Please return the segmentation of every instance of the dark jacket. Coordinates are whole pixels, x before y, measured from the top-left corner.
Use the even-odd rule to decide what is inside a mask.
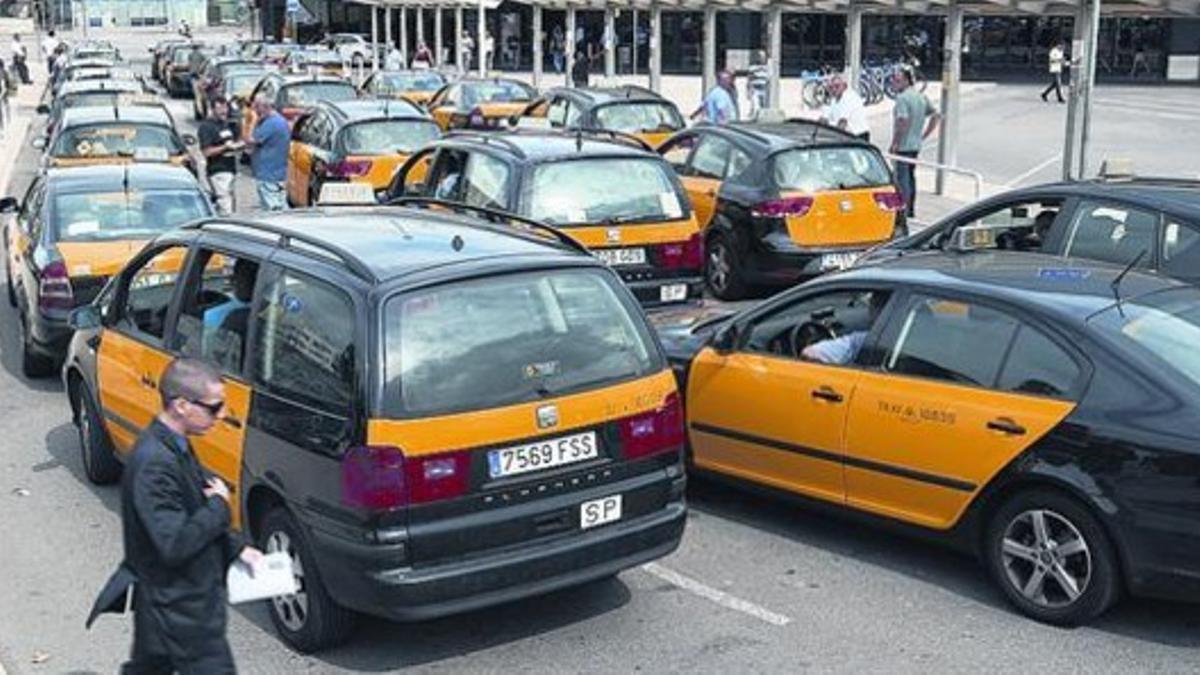
[[[205,498],[202,492],[206,476],[189,447],[178,448],[179,438],[157,419],[142,434],[134,448],[122,480],[122,514],[125,555],[124,565],[137,580],[134,597],[135,619],[135,651],[191,660],[207,652],[213,644],[223,644],[226,624],[225,570],[241,551],[241,540],[230,532],[230,511],[225,501],[218,497]]]
[[[585,56],[581,57],[577,57],[573,66],[571,74],[572,78],[572,83],[574,87],[587,87],[588,85],[590,70],[590,60]]]

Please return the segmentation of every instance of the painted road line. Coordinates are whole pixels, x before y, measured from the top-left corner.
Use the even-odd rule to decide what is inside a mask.
[[[1027,171],[1022,173],[1008,181],[1005,186],[1008,187],[1016,187],[1025,180],[1037,174],[1051,165],[1056,162],[1061,162],[1062,154],[1057,154],[1048,158]]]
[[[752,602],[734,596],[655,563],[649,563],[642,566],[642,570],[681,589],[726,608],[743,613],[775,626],[785,626],[792,622],[791,618],[774,612]]]

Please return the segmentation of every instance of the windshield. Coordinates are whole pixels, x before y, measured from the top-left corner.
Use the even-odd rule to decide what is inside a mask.
[[[171,156],[182,154],[184,149],[176,136],[170,129],[158,126],[125,124],[106,124],[91,126],[81,126],[63,130],[52,152],[53,156],[60,158],[72,158],[117,156],[155,160],[165,160]]]
[[[281,107],[302,107],[311,106],[322,100],[333,102],[352,100],[357,97],[357,92],[351,84],[344,82],[310,82],[284,87],[281,91]]]
[[[605,105],[597,109],[595,115],[600,128],[628,133],[673,131],[683,128],[684,124],[681,116],[674,106],[665,102],[631,102]]]
[[[425,91],[436,91],[445,85],[445,78],[437,72],[421,72],[419,73],[396,73],[381,75],[378,88],[378,94],[386,94],[400,92]]]
[[[536,168],[525,202],[530,218],[560,225],[677,220],[685,215],[675,182],[667,165],[660,159],[626,158],[602,158],[562,161],[544,164]]]
[[[408,416],[497,407],[605,385],[658,371],[663,366],[647,328],[611,275],[598,269],[529,273],[454,284],[396,297],[387,303],[385,313],[387,359],[385,416]]]
[[[192,52],[199,51],[195,48],[185,48],[176,50],[173,54],[172,59],[173,64],[178,65],[184,65],[188,63]]]
[[[55,197],[50,217],[58,241],[99,241],[125,239],[147,238],[192,220],[210,215],[208,204],[198,190],[172,190],[144,191],[132,189],[126,193],[121,191],[102,193],[93,192],[60,194]]]
[[[533,100],[533,92],[523,84],[505,81],[491,81],[467,84],[463,88],[463,106],[469,108],[484,103],[521,102]]]
[[[308,50],[295,52],[293,58],[296,63],[327,64],[336,64],[340,66],[343,60],[338,52],[330,50],[323,49],[321,50]]]
[[[112,106],[121,98],[121,92],[115,91],[103,91],[101,92],[89,92],[66,94],[61,97],[61,107],[67,109],[79,107]]]
[[[225,93],[229,96],[235,96],[241,98],[248,98],[253,91],[255,87],[261,80],[266,73],[257,72],[239,73],[231,73],[225,80]]]
[[[439,129],[435,122],[424,120],[382,120],[352,124],[343,131],[342,142],[346,154],[370,154],[411,153],[437,138],[439,134]]]
[[[780,189],[810,192],[852,189],[887,185],[892,182],[890,174],[880,155],[868,147],[852,146],[808,148],[788,150],[774,156],[774,178]]]
[[[1113,306],[1094,316],[1089,323],[1125,344],[1134,344],[1195,384],[1200,385],[1200,323],[1200,290],[1190,287],[1154,293],[1121,302],[1119,307]]]

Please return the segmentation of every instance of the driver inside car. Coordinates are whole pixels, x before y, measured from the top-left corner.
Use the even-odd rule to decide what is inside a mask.
[[[888,294],[874,291],[868,297],[868,319],[861,329],[848,332],[840,336],[832,337],[809,344],[801,352],[801,358],[808,361],[830,365],[846,365],[852,363],[856,358],[882,308],[886,303]]]

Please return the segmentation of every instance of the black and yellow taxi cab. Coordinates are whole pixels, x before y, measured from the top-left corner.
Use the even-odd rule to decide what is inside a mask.
[[[140,104],[149,104],[157,101],[152,94],[145,93],[142,84],[134,80],[117,80],[84,80],[64,83],[56,97],[49,103],[40,104],[36,109],[39,114],[47,115],[45,134],[48,138],[52,134],[65,110],[80,107],[106,106]]]
[[[315,74],[303,74],[271,72],[266,74],[256,86],[249,98],[251,102],[261,94],[274,102],[275,108],[291,125],[300,117],[310,112],[319,101],[340,102],[354,100],[359,96],[357,90],[351,82],[342,78]],[[248,108],[243,111],[243,125],[248,135],[257,123],[256,115]]]
[[[162,236],[147,246],[95,302],[72,316],[78,329],[63,374],[79,431],[87,475],[96,482],[115,481],[135,438],[161,406],[155,386],[167,362],[179,354],[207,358],[224,372],[225,408],[213,431],[191,441],[203,466],[233,485],[234,524],[266,549],[291,555],[301,591],[272,601],[270,615],[283,638],[302,652],[324,648],[348,637],[356,612],[413,621],[465,611],[605,577],[667,554],[677,547],[685,525],[682,413],[673,376],[639,307],[611,270],[555,231],[425,208],[370,207],[294,211],[246,220],[209,219]]]
[[[105,59],[117,62],[122,61],[122,57],[118,48],[107,40],[86,40],[72,45],[68,51],[69,59]]]
[[[512,117],[521,114],[535,98],[536,92],[532,87],[518,80],[498,77],[483,78],[477,77],[465,77],[443,87],[429,99],[427,106],[442,129],[472,129],[479,130],[505,128]]]
[[[162,77],[162,82],[169,96],[176,97],[186,97],[192,94],[192,79],[195,74],[194,68],[204,57],[217,53],[217,47],[198,42],[190,42],[169,47],[164,57],[163,65],[161,69]]]
[[[282,68],[291,72],[306,73],[316,73],[331,76],[344,77],[350,75],[350,65],[338,51],[321,47],[305,46],[289,52],[283,61]]]
[[[253,45],[245,55],[252,57],[266,63],[281,66],[285,63],[289,54],[293,51],[301,49],[301,46],[293,42],[286,41],[282,42],[265,41]]]
[[[785,292],[732,318],[714,318],[687,326],[672,320],[660,332],[684,390],[691,461],[698,470],[867,515],[869,520],[945,540],[980,555],[994,581],[1021,613],[1057,625],[1082,623],[1099,615],[1127,590],[1136,595],[1200,599],[1200,519],[1196,519],[1200,435],[1194,422],[1200,411],[1200,289],[1180,282],[1098,262],[1028,253],[922,253],[819,278]]]
[[[57,95],[65,83],[81,80],[102,80],[123,79],[141,82],[141,77],[131,68],[125,65],[102,59],[88,59],[69,63],[60,69],[49,87],[44,90],[43,95],[44,101],[52,100],[53,96]]]
[[[42,137],[35,138],[32,143],[35,148],[44,149],[43,166],[56,167],[139,162],[161,162],[184,167],[195,173],[196,163],[188,148],[197,142],[191,134],[180,136],[168,111],[159,101],[149,104],[111,105],[72,108],[64,111],[58,124],[49,139]]]
[[[106,283],[149,239],[174,226],[213,213],[207,197],[191,173],[179,168],[167,166],[130,165],[48,169],[35,179],[19,204],[13,197],[0,200],[0,213],[16,213],[5,227],[4,238],[8,300],[17,310],[22,338],[22,370],[28,377],[49,375],[55,363],[62,362],[71,334],[67,321],[69,310],[91,301]]]
[[[361,94],[365,96],[394,99],[404,99],[423,106],[427,104],[437,92],[447,85],[447,77],[441,72],[434,70],[411,70],[389,71],[376,71],[368,77],[359,88]]]
[[[561,228],[614,268],[644,305],[654,305],[698,299],[702,292],[703,243],[700,225],[672,168],[639,141],[606,132],[550,132],[525,130],[517,132],[454,132],[420,150],[398,171],[388,196],[417,195],[475,206],[501,209]]]
[[[338,103],[318,103],[312,112],[298,120],[293,128],[288,157],[288,199],[292,205],[315,206],[324,184],[335,182],[365,183],[380,197],[385,196],[397,169],[416,151],[441,136],[441,131],[426,111],[405,100],[362,99]]]
[[[213,55],[205,60],[192,81],[193,115],[198,121],[208,115],[208,104],[211,97],[223,90],[223,80],[232,73],[246,71],[265,75],[269,67],[261,62],[231,55]]]
[[[722,299],[739,299],[758,286],[782,286],[831,270],[849,267],[863,251],[906,232],[902,197],[893,184],[893,177],[879,149],[839,129],[812,122],[794,122],[772,124],[697,125],[676,135],[659,148],[659,153],[676,168],[706,234],[706,280],[713,294]]]
[[[641,87],[628,85],[614,88],[578,88],[562,87],[549,90],[523,111],[522,116],[543,119],[551,128],[574,129],[605,129],[634,135],[653,147],[658,147],[673,134],[685,128],[687,124],[676,105],[651,90]]]
[[[166,54],[171,47],[186,44],[190,41],[185,38],[168,38],[155,43],[155,44],[147,49],[150,54],[150,69],[151,79],[163,83],[163,68]]]

